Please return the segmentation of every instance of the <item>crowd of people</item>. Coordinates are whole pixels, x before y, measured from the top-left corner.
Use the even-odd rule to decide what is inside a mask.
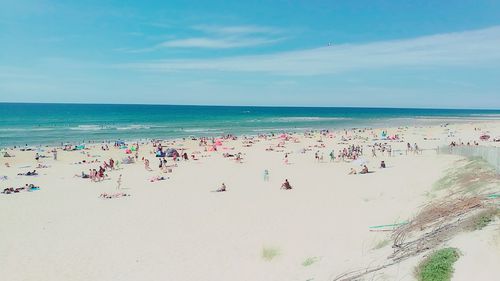
[[[80,175],[75,175],[76,177],[80,177],[84,179],[89,179],[93,182],[98,182],[102,181],[107,178],[106,170],[107,171],[116,169],[115,162],[111,157],[108,162],[104,161],[102,165],[101,165],[96,169],[89,169],[89,173],[85,173],[83,170]]]
[[[191,160],[184,148],[179,151],[164,146],[161,140],[152,140],[151,144],[154,150],[148,151],[156,156],[159,170],[164,173],[171,173],[173,167],[177,167],[177,163],[182,160],[186,161]],[[365,163],[363,145],[355,144],[348,144],[341,142],[345,147],[338,150],[332,149],[328,155],[331,163],[336,161],[343,162],[361,162],[359,173],[355,168],[351,168],[349,174],[367,174],[372,172]],[[83,170],[77,177],[89,179],[93,182],[99,182],[109,178],[107,172],[116,169],[118,163],[111,158],[101,163],[99,160],[84,160],[77,163],[81,164],[87,163],[99,163],[99,167],[95,169],[89,169],[87,174]],[[272,134],[261,134],[255,142],[271,139],[278,141],[275,145],[265,149],[267,151],[282,152],[284,165],[289,164],[289,153],[294,153],[286,150],[287,144],[300,141],[293,135],[285,134],[278,135]],[[237,140],[236,136],[230,134],[217,138],[203,137],[196,139],[199,145],[205,147],[205,152],[221,150],[232,149],[222,146],[222,141]],[[323,130],[315,144],[302,149],[303,153],[316,150],[314,154],[316,162],[324,162],[326,147],[323,138],[333,138],[333,133],[328,130]],[[114,143],[114,149],[125,149],[125,153],[130,154],[135,153],[135,155],[128,155],[124,163],[133,163],[138,161],[139,155],[139,142],[128,146],[122,140]],[[372,157],[383,156],[392,156],[393,149],[391,143],[383,142],[375,142],[367,147],[371,149]],[[241,163],[243,159],[241,151],[237,153],[225,152],[218,154],[225,158],[231,158]],[[416,142],[413,146],[407,142],[406,147],[407,154],[411,152],[417,154],[421,151]],[[343,134],[338,133],[343,142],[357,137],[350,135],[346,129]],[[148,158],[142,157],[144,168],[148,171],[154,171]],[[281,185],[281,189],[289,190],[293,187],[286,178]],[[470,142],[464,143],[451,142],[449,146],[470,145],[479,145],[475,140],[472,144]],[[148,179],[152,182],[162,181],[169,178],[162,176],[155,176]],[[317,133],[311,131],[303,133],[306,137],[311,138],[318,137]],[[250,146],[254,144],[254,140],[243,137],[243,144]],[[39,175],[35,170],[17,175],[30,176]],[[224,192],[228,190],[224,182],[215,192]],[[263,177],[265,182],[269,181],[269,170],[265,168]],[[76,146],[64,146],[64,150],[81,150]],[[36,153],[34,158],[37,162],[46,156]],[[18,192],[26,188],[21,189],[5,189],[4,192]],[[103,144],[100,149],[107,152],[110,148],[107,144]],[[117,184],[117,190],[121,187],[122,179],[120,174]],[[386,162],[381,160],[379,168],[386,168]],[[54,160],[57,160],[57,151],[54,149]],[[191,154],[191,158],[195,160],[195,155]],[[89,157],[89,153],[81,151]],[[387,136],[387,131],[382,133]],[[175,145],[175,140],[170,143]],[[169,165],[169,160],[174,163]]]
[[[343,161],[350,160],[355,160],[359,158],[359,157],[363,155],[363,147],[359,145],[354,145],[354,144],[339,150],[338,155],[338,159]]]

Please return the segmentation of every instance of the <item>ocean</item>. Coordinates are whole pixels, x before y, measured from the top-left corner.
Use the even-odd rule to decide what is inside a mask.
[[[289,131],[302,131],[312,129],[327,129],[402,126],[433,124],[472,119],[477,120],[489,119],[500,120],[500,110],[412,109],[390,108],[298,107],[212,106],[154,105],[67,104],[0,103],[0,147],[27,145],[46,145],[66,143],[79,143],[91,141],[135,140],[157,138],[163,139],[196,136],[219,136],[223,134],[238,134],[255,135],[265,133]]]

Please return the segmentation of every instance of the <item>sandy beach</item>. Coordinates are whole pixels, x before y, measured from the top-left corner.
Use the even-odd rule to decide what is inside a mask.
[[[124,164],[122,159],[133,155],[108,143],[109,150],[101,150],[102,144],[89,144],[83,150],[65,151],[60,147],[44,147],[38,150],[27,151],[11,148],[4,150],[13,157],[0,157],[1,190],[32,184],[40,189],[0,195],[0,274],[2,280],[186,280],[331,280],[343,272],[385,262],[392,251],[389,231],[370,231],[371,226],[400,223],[410,220],[427,202],[448,196],[447,190],[436,191],[433,186],[447,171],[464,164],[464,156],[438,154],[436,148],[454,142],[483,146],[499,146],[500,142],[480,141],[480,136],[486,132],[493,137],[500,137],[500,121],[451,123],[447,126],[428,126],[376,129],[336,130],[328,133],[295,133],[222,139],[214,152],[212,142],[200,146],[200,139],[180,139],[161,142],[164,148],[174,148],[181,154],[186,151],[189,160],[166,158],[172,172],[164,173],[159,167],[159,159],[151,142],[140,143],[136,163]],[[500,231],[498,220],[480,231],[461,233],[443,244],[460,248],[462,256],[455,268],[454,280],[495,280],[497,266],[500,262]],[[368,280],[415,280],[414,269],[424,255],[418,255],[369,276]],[[119,163],[119,169],[106,169],[104,180],[97,182],[76,176],[97,168],[112,158]],[[356,160],[339,158],[339,151],[352,145],[361,147],[363,151]],[[391,148],[391,153],[376,150],[374,157],[372,148],[376,142]],[[498,179],[484,190],[499,193]],[[107,199],[99,196],[104,193],[110,195],[122,193],[128,196]],[[418,144],[419,152],[407,151],[407,143]],[[285,190],[280,188],[286,178],[293,189]],[[393,140],[379,139],[384,130],[387,136],[398,136]],[[151,172],[145,169],[143,158],[150,160]],[[38,171],[36,176],[17,175],[33,170]],[[223,183],[227,186],[227,192],[215,192]],[[371,173],[359,174],[365,164]],[[53,159],[52,149],[57,149],[57,160]],[[269,180],[264,179],[264,170],[268,170]],[[329,155],[333,149],[335,158],[332,162]],[[47,157],[35,160],[36,153]],[[386,162],[386,168],[380,168],[380,161]],[[358,172],[349,176],[352,167]],[[242,160],[235,160],[239,152]],[[235,157],[224,157],[225,152]],[[157,182],[154,177],[165,177]]]

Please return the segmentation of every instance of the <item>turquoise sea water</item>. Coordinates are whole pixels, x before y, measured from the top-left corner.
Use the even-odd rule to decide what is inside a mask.
[[[289,131],[300,131],[310,129],[325,129],[363,127],[381,127],[436,123],[443,123],[454,120],[483,119],[491,119],[500,120],[500,110],[462,110],[440,109],[350,108],[254,107],[147,105],[64,104],[42,104],[0,103],[0,147],[19,145],[58,144],[67,142],[78,143],[90,140],[96,141],[121,139],[130,140],[153,138],[172,138],[194,136],[216,136],[229,133],[254,135],[262,133]]]

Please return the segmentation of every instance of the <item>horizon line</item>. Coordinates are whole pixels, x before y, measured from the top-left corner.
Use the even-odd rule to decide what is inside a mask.
[[[473,110],[496,111],[500,111],[500,108],[479,108],[443,107],[403,107],[381,106],[347,106],[343,105],[339,106],[311,106],[289,105],[234,105],[212,104],[173,104],[163,103],[159,104],[145,103],[104,103],[82,102],[8,102],[0,101],[0,104],[50,104],[73,105],[138,105],[161,106],[177,106],[212,107],[248,107],[271,108],[354,108],[377,109],[414,109],[437,110]]]

